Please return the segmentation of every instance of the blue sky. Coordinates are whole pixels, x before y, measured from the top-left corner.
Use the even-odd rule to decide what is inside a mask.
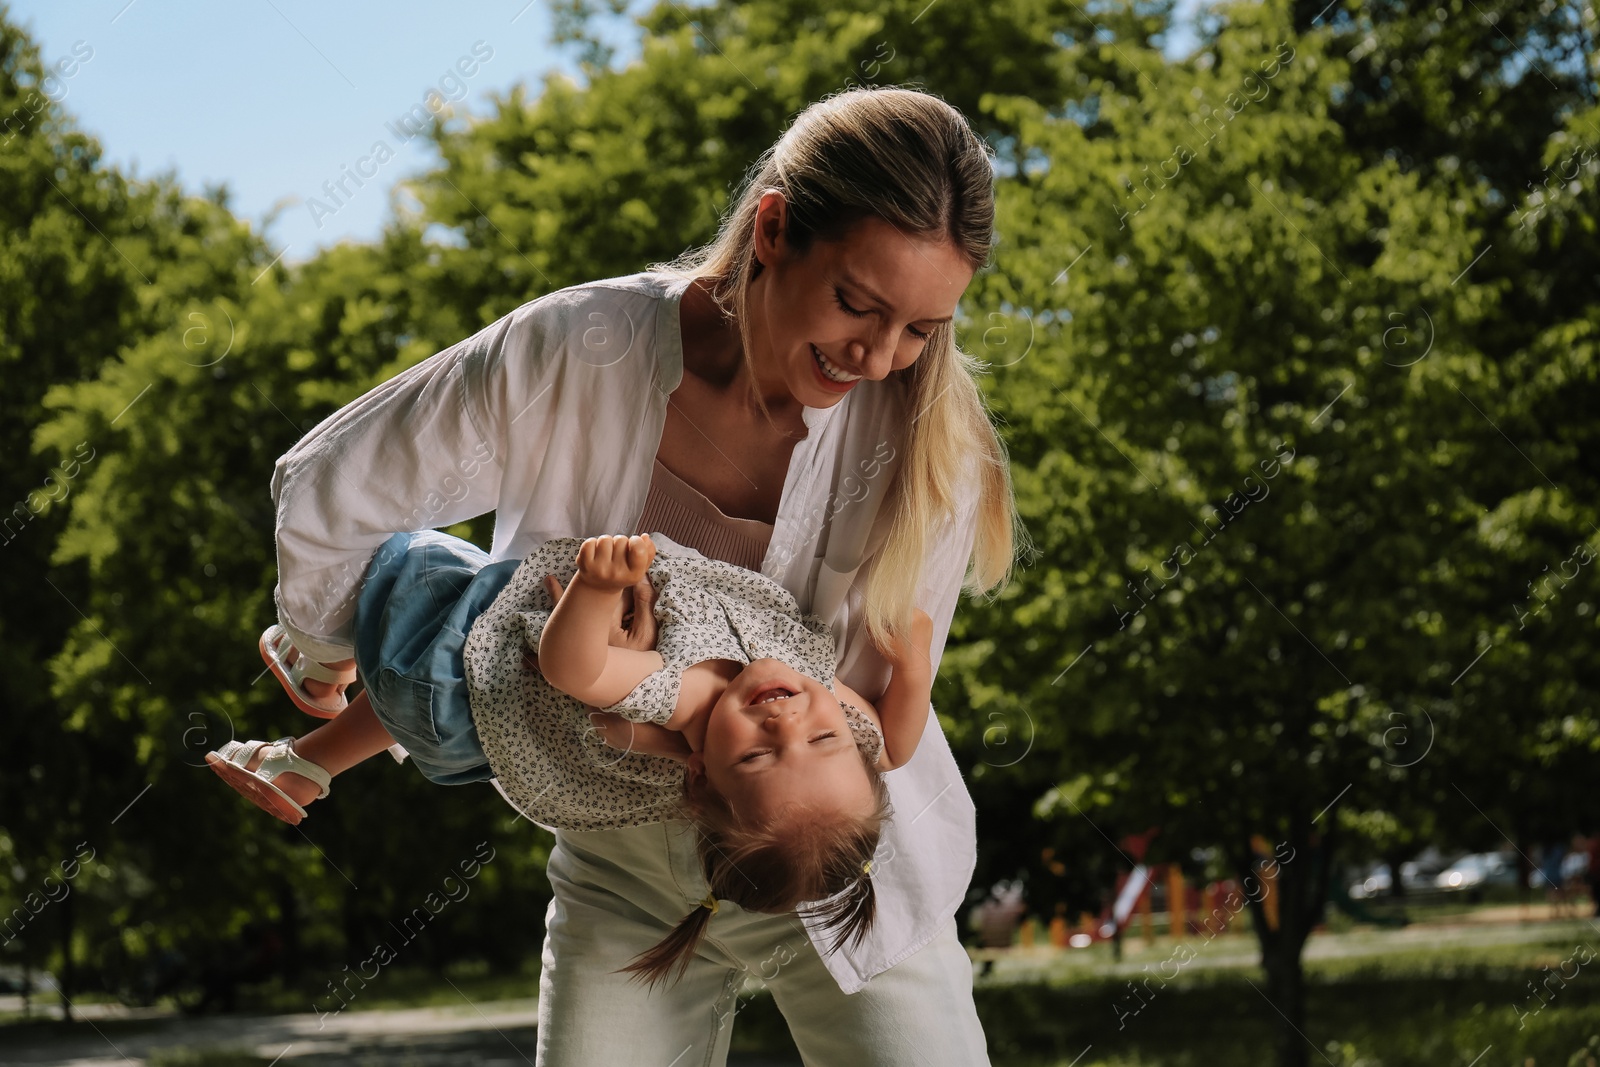
[[[99,138],[107,159],[139,178],[174,169],[185,187],[197,193],[205,184],[227,183],[235,212],[260,226],[275,205],[282,209],[265,233],[292,263],[342,239],[368,240],[379,234],[396,180],[426,169],[436,157],[423,137],[407,139],[397,120],[436,89],[458,108],[486,113],[488,97],[523,81],[533,92],[551,69],[577,73],[571,52],[552,49],[550,9],[544,0],[482,0],[448,3],[396,0],[360,5],[320,0],[13,0],[9,15],[28,29],[46,62],[89,54],[54,93],[85,130]],[[329,194],[323,183],[339,183],[347,168],[371,175],[358,186],[346,177],[343,193]],[[374,153],[380,140],[392,154]]]

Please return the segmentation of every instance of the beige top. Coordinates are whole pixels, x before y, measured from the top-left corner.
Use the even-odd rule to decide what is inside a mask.
[[[753,571],[760,571],[774,528],[773,524],[751,519],[726,516],[717,505],[671,471],[656,458],[645,505],[638,523],[638,531],[660,531],[680,544],[693,548],[709,558],[722,560]]]
[[[637,527],[641,531],[657,531],[709,558],[723,561],[760,573],[775,525],[754,519],[728,516],[713,502],[655,458],[646,503]],[[855,741],[875,762],[884,745],[881,730],[864,715],[846,708],[845,715]],[[729,622],[737,622],[743,613],[735,607],[729,609]],[[795,631],[796,647],[809,643]],[[821,676],[825,680],[832,677],[831,668]],[[745,648],[755,647],[746,635]],[[647,689],[643,682],[636,692]]]

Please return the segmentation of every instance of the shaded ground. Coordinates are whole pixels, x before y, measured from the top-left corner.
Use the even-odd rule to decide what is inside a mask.
[[[352,1067],[377,1063],[407,1067],[460,1067],[463,1063],[491,1067],[526,1067],[534,1060],[536,1001],[523,1000],[445,1007],[342,1012],[319,1021],[317,1014],[243,1015],[191,1018],[169,1016],[88,1019],[70,1027],[58,1023],[15,1026],[0,1030],[0,1061],[7,1065],[70,1065],[74,1067],[126,1067],[147,1063],[154,1067],[264,1067],[280,1059],[307,1067]],[[800,1063],[798,1056],[734,1054],[728,1064],[743,1067],[789,1067]]]
[[[1486,915],[1436,920],[1397,930],[1357,929],[1316,935],[1307,950],[1310,1008],[1305,1040],[1331,1067],[1461,1067],[1481,1056],[1476,1067],[1563,1067],[1600,1027],[1600,959],[1538,1001],[1527,990],[1585,945],[1600,953],[1600,923],[1594,920],[1516,921],[1531,914],[1485,908]],[[1266,1062],[1277,1020],[1262,991],[1253,935],[1187,940],[1194,951],[1174,981],[1146,987],[1151,1003],[1130,1013],[1129,982],[1147,978],[1172,956],[1174,941],[1129,938],[1120,964],[1103,944],[1081,951],[1013,950],[998,960],[991,976],[977,980],[976,998],[996,1067],[1204,1067],[1223,1062]],[[37,1022],[0,1026],[0,1063],[44,1067],[266,1067],[275,1062],[334,1067],[532,1064],[536,1002],[519,994],[531,980],[520,975],[499,986],[447,983],[419,974],[427,988],[391,988],[387,1005],[374,998],[326,1019],[307,1011],[182,1018],[169,1011],[132,1011],[113,1004],[82,1004],[79,1023]],[[741,1009],[731,1064],[752,1067],[799,1064],[780,1016],[768,997],[756,996]],[[0,1017],[17,1007],[0,997]]]

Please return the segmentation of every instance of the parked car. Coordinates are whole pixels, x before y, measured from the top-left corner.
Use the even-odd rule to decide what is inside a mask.
[[[1517,882],[1516,856],[1509,852],[1467,854],[1461,857],[1448,867],[1438,873],[1434,881],[1435,888],[1446,892],[1473,891],[1480,893],[1485,888],[1491,886],[1515,886]]]
[[[1351,899],[1368,899],[1388,895],[1392,889],[1392,875],[1388,864],[1377,864],[1364,875],[1352,882],[1348,890]]]
[[[1437,848],[1430,846],[1413,859],[1401,864],[1401,884],[1407,892],[1428,892],[1435,889],[1435,879],[1438,873],[1448,865],[1446,858]],[[1392,871],[1388,864],[1378,864],[1349,887],[1349,895],[1354,899],[1368,899],[1390,895],[1393,891]]]
[[[24,971],[20,966],[10,965],[0,965],[0,994],[10,994],[19,995],[30,992],[36,995],[55,992],[56,987],[54,977],[50,972],[34,969],[31,973],[31,990],[27,988],[24,978]]]

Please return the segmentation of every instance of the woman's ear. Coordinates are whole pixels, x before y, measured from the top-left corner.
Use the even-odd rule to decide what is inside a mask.
[[[699,752],[692,752],[684,759],[685,767],[686,783],[692,788],[702,788],[706,783],[703,754]]]
[[[785,242],[789,236],[789,202],[780,189],[763,189],[755,211],[755,233],[750,244],[750,253],[755,259],[755,268],[749,271],[752,278],[781,256],[778,243]]]

